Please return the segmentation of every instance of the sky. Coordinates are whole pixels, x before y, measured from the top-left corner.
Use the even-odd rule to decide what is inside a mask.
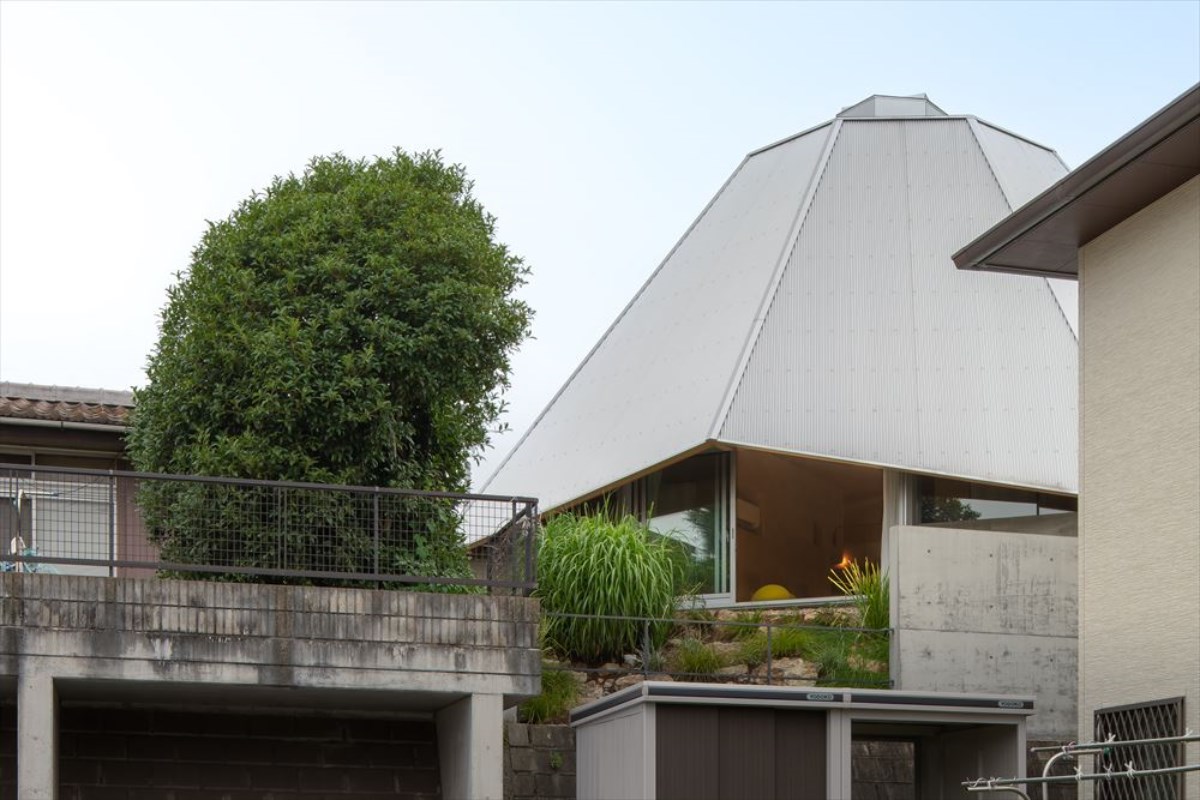
[[[531,273],[521,295],[536,311],[532,337],[514,356],[505,425],[475,472],[477,482],[495,468],[748,151],[830,119],[843,108],[875,93],[924,94],[950,113],[973,114],[1052,147],[1074,168],[1200,80],[1200,2],[595,3],[43,2],[0,0],[0,380],[122,389],[145,384],[144,366],[156,340],[159,312],[209,220],[223,219],[249,194],[319,155],[341,152],[353,158],[434,149],[468,169],[478,199],[497,220],[497,238],[523,257]]]

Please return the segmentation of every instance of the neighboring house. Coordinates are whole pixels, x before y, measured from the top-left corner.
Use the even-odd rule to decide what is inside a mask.
[[[24,383],[0,382],[0,462],[62,467],[97,469],[129,469],[124,438],[133,404],[132,392],[72,387],[63,387]]]
[[[1067,172],[1054,151],[971,116],[949,115],[926,98],[875,95],[841,112],[835,119],[749,154],[484,486],[486,492],[535,488],[546,512],[608,504],[640,515],[655,529],[678,540],[692,560],[692,575],[710,606],[750,601],[760,587],[777,583],[798,599],[833,595],[827,573],[845,557],[883,561],[884,532],[898,523],[1073,534],[1076,508],[1076,340],[1050,283],[958,272],[949,258],[954,249]]]
[[[1125,740],[1200,731],[1200,83],[961,250],[954,259],[962,269],[1078,278],[1081,313],[1081,438],[1079,559],[1079,741],[1115,734]],[[1200,774],[1192,773],[1184,787],[1179,777],[1139,788],[1139,796],[1200,798]],[[1179,763],[1182,748],[1120,753],[1113,759]],[[1200,761],[1192,744],[1189,763]],[[1104,786],[1096,796],[1115,797]]]
[[[36,467],[100,470],[129,470],[124,437],[134,403],[131,392],[7,382],[0,382],[0,464]],[[46,471],[35,488],[17,482],[14,474],[0,474],[0,553],[11,553],[15,544],[43,555],[83,558],[108,558],[110,545],[126,553],[145,548],[145,539],[133,500],[133,485],[128,481],[96,475],[84,490],[73,484],[69,492],[57,492],[52,473]],[[61,564],[54,571],[76,574],[108,574],[105,568]]]

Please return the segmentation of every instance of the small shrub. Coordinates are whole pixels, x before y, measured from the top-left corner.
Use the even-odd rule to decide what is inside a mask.
[[[615,520],[605,512],[593,516],[565,514],[552,518],[545,528],[538,551],[538,595],[546,613],[545,644],[563,658],[593,663],[620,659],[623,654],[642,650],[644,633],[649,632],[651,648],[662,644],[670,630],[670,623],[645,625],[636,619],[603,619],[599,617],[669,618],[673,613],[679,577],[675,561],[667,545],[648,536],[648,528],[630,515]]]
[[[826,632],[813,628],[781,627],[772,626],[770,633],[770,654],[772,659],[794,657],[810,659],[820,637],[828,635]],[[744,640],[738,657],[752,667],[766,662],[768,646],[768,634],[760,629],[754,629],[755,633]]]
[[[725,665],[720,655],[711,647],[699,639],[690,636],[680,640],[679,645],[671,655],[671,672],[679,674],[679,680],[692,681],[701,680],[714,674]]]
[[[728,638],[738,641],[743,641],[753,639],[755,635],[760,633],[759,628],[763,624],[764,614],[760,611],[739,613],[736,619],[737,624],[723,626],[722,638]]]
[[[890,626],[889,605],[889,581],[887,575],[881,572],[878,566],[865,559],[861,564],[856,560],[852,561],[845,567],[832,569],[829,576],[830,582],[840,591],[851,598],[860,613],[860,627],[875,629],[885,629]]]
[[[889,676],[886,670],[878,671],[865,668],[862,664],[865,660],[877,661],[887,664],[887,636],[880,634],[866,634],[832,628],[815,638],[810,657],[819,667],[818,686],[828,686],[874,688],[888,688]],[[878,651],[882,642],[882,654]]]
[[[544,665],[542,675],[542,692],[519,706],[519,716],[524,722],[539,723],[565,721],[570,711],[577,704],[579,687],[574,675],[569,671]]]

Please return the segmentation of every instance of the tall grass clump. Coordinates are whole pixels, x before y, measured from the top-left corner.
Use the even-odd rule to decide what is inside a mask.
[[[697,638],[688,636],[680,640],[679,645],[672,654],[670,665],[672,672],[676,674],[679,680],[688,681],[702,681],[717,673],[719,669],[726,665],[721,656],[708,644]]]
[[[545,613],[544,644],[561,657],[592,663],[620,659],[623,654],[642,650],[643,634],[649,629],[652,647],[660,645],[669,631],[669,623],[653,624],[648,627],[638,620],[599,619],[604,616],[666,618],[673,614],[679,577],[677,562],[665,540],[649,536],[648,528],[631,515],[617,518],[603,512],[595,515],[560,514],[546,524],[538,551],[538,595]]]
[[[519,716],[522,721],[532,723],[541,723],[565,721],[571,709],[578,703],[579,685],[572,673],[566,670],[548,665],[543,665],[541,680],[541,693],[519,706]]]
[[[886,678],[864,667],[863,660],[886,665],[889,659],[889,577],[876,565],[865,559],[861,564],[856,560],[841,568],[835,566],[829,577],[831,583],[850,598],[859,612],[859,626],[870,630],[860,632],[854,639],[852,649],[843,641],[838,647],[828,648],[822,655],[822,676],[834,683],[845,685],[873,685]]]
[[[890,626],[889,603],[889,580],[887,575],[881,572],[878,566],[865,559],[861,563],[856,560],[850,561],[846,567],[834,567],[830,572],[829,579],[833,586],[850,598],[860,613],[860,626],[864,628],[877,629],[885,629]]]

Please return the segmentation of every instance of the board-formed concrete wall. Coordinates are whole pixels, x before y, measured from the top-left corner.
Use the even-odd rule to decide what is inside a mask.
[[[891,667],[895,688],[908,691],[941,691],[1035,695],[1037,712],[1029,721],[1029,738],[1071,740],[1075,737],[1077,646],[1077,539],[1065,536],[896,525],[887,532],[885,548],[891,584],[891,615],[894,632]]]
[[[24,800],[56,800],[58,788],[59,711],[65,703],[103,699],[128,704],[288,704],[298,709],[355,708],[414,714],[431,722],[436,730],[441,793],[445,797],[500,798],[502,794],[502,708],[539,692],[538,601],[523,597],[437,594],[383,590],[9,573],[0,579],[0,703],[17,699],[18,795]]]

